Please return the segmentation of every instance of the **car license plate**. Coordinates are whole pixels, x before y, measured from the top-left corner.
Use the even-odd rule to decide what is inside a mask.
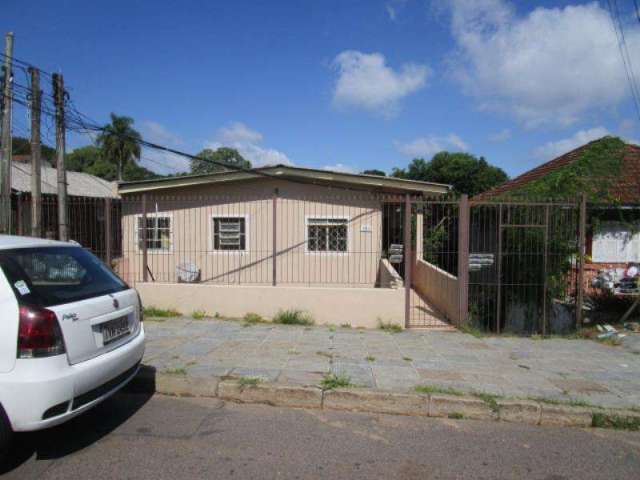
[[[120,317],[109,321],[102,324],[101,328],[103,339],[103,344],[107,344],[112,342],[130,333],[129,322],[127,316],[123,317]]]

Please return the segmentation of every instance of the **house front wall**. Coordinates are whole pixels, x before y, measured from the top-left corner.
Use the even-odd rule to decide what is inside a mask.
[[[276,280],[279,285],[333,285],[371,287],[375,285],[382,246],[382,217],[381,200],[374,194],[268,179],[213,187],[206,185],[146,193],[147,219],[157,218],[163,229],[161,239],[146,251],[150,280],[157,282],[178,282],[177,268],[198,272],[201,283],[270,285],[273,280],[273,243],[276,238]],[[132,284],[142,280],[143,253],[139,242],[141,235],[138,228],[143,209],[141,195],[124,195],[122,205],[123,256],[117,266],[119,273]],[[309,221],[346,221],[346,252],[310,251],[307,235]],[[245,250],[215,250],[214,245],[214,218],[243,219],[245,234]]]

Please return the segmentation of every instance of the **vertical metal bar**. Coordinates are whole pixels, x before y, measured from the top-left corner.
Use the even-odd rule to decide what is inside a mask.
[[[462,195],[459,201],[458,206],[458,269],[459,309],[458,327],[467,322],[468,318],[469,282],[469,259],[470,237],[470,209],[467,195]]]
[[[576,298],[576,324],[577,328],[581,328],[583,323],[584,284],[584,271],[586,240],[586,227],[587,205],[586,195],[583,193],[580,198],[579,225],[579,245],[577,263],[578,261],[578,272]]]
[[[142,252],[143,256],[142,260],[143,276],[143,281],[146,282],[148,281],[148,262],[147,239],[147,196],[143,192],[142,197],[142,228],[139,230],[141,234]]]
[[[550,208],[547,204],[545,207],[544,234],[543,250],[543,301],[542,330],[541,334],[545,337],[547,329],[547,294],[548,282],[547,278],[548,266],[548,251],[549,229]]]
[[[111,203],[111,199],[106,197],[104,202],[105,236],[105,262],[109,268],[111,268],[112,252],[112,224]]]
[[[19,193],[15,196],[16,200],[16,231],[17,235],[24,235],[23,228],[23,223],[22,219],[23,213],[23,195]]]
[[[272,204],[272,267],[272,286],[277,286],[277,210],[278,190],[276,187],[274,190]]]
[[[502,223],[503,213],[503,204],[501,202],[498,209],[498,225],[497,230],[498,234],[497,245],[497,276],[496,280],[497,288],[496,311],[496,332],[500,333],[501,314],[502,304],[502,233],[503,227]]]
[[[410,195],[406,193],[405,198],[404,227],[404,267],[405,299],[405,329],[410,326],[411,307],[410,303],[411,297],[411,272],[412,268],[411,239],[411,202]]]

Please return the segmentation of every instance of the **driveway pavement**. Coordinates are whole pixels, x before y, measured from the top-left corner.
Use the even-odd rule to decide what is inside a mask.
[[[626,342],[626,347],[614,347],[587,340],[550,339],[542,340],[507,337],[478,338],[458,332],[411,330],[395,334],[377,330],[360,330],[341,328],[288,326],[267,324],[245,326],[240,322],[220,320],[194,320],[187,318],[145,321],[148,343],[144,363],[162,372],[201,377],[247,376],[260,377],[267,382],[316,386],[327,372],[341,373],[349,376],[352,383],[359,386],[395,391],[409,391],[422,384],[452,388],[467,392],[484,392],[511,397],[531,398],[536,397],[567,401],[576,400],[607,407],[640,407],[640,343],[635,336]]]

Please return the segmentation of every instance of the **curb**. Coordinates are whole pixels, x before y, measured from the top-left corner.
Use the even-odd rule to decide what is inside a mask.
[[[157,373],[152,369],[144,368],[126,387],[127,391],[134,393],[157,393],[176,396],[216,398],[241,403],[255,403],[286,407],[362,412],[413,416],[500,421],[547,426],[577,427],[582,428],[595,426],[599,427],[624,423],[640,426],[640,413],[627,410],[605,409],[592,409],[525,400],[513,400],[499,399],[492,405],[475,396],[457,396],[438,394],[399,393],[370,389],[353,388],[326,390],[313,386],[285,385],[265,383],[246,385],[235,379],[207,378],[194,378],[181,375]]]

